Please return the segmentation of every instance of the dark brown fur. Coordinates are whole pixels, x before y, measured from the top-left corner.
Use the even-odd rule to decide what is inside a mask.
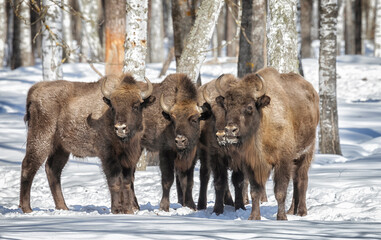
[[[142,145],[151,151],[158,151],[162,176],[162,183],[163,193],[160,205],[161,210],[169,211],[169,192],[174,180],[174,172],[176,176],[177,189],[179,201],[182,205],[195,209],[195,204],[192,197],[193,181],[193,176],[197,146],[200,135],[200,120],[207,118],[208,110],[201,114],[197,109],[197,94],[196,87],[185,74],[170,74],[161,84],[154,84],[154,89],[152,95],[158,99],[163,95],[166,105],[171,106],[170,114],[164,113],[158,101],[144,110],[144,123],[146,127],[142,140]],[[189,145],[184,149],[178,149],[174,139],[179,135],[186,136]]]
[[[302,216],[308,214],[305,201],[308,181],[308,172],[314,153],[316,130],[319,119],[319,100],[318,95],[311,85],[299,75],[291,73],[287,74],[279,74],[274,68],[265,68],[257,72],[264,80],[268,90],[260,96],[252,96],[256,89],[262,88],[260,78],[254,74],[247,75],[226,93],[223,103],[227,112],[226,119],[227,125],[225,130],[230,132],[228,137],[238,139],[237,143],[230,146],[232,153],[242,155],[247,167],[251,186],[252,212],[249,219],[260,219],[259,202],[264,192],[265,184],[272,168],[274,172],[274,190],[276,199],[278,203],[278,210],[277,219],[286,221],[285,204],[287,189],[290,178],[293,177],[294,185],[293,203],[288,212]]]
[[[128,74],[120,77],[109,76],[93,83],[71,82],[62,80],[38,83],[32,86],[28,93],[26,106],[27,106],[25,118],[29,126],[27,139],[26,154],[22,163],[20,195],[20,207],[23,212],[31,212],[30,201],[30,192],[33,179],[37,171],[46,160],[46,172],[50,187],[57,209],[68,209],[63,197],[61,187],[61,172],[68,160],[70,153],[77,157],[100,157],[106,177],[111,195],[111,209],[113,213],[131,213],[139,208],[133,187],[135,167],[141,153],[140,140],[144,127],[142,123],[142,109],[155,98],[148,98],[143,101],[139,94],[140,90],[132,77]],[[102,82],[107,78],[108,82],[114,83],[117,87],[108,101],[102,94],[101,89]],[[127,134],[122,138],[117,136],[113,126],[118,123],[126,124]]]

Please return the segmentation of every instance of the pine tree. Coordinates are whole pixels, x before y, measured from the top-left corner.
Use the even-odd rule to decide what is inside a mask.
[[[336,36],[337,14],[337,1],[333,0],[321,0],[320,5],[320,11],[321,15],[320,20],[320,42],[319,65],[319,86],[320,108],[320,119],[319,144],[320,152],[324,154],[337,154],[341,155],[338,121],[337,103],[336,94]]]

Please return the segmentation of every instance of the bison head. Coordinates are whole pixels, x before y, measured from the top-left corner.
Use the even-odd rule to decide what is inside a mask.
[[[200,136],[200,120],[206,120],[210,115],[210,109],[205,105],[201,106],[203,107],[198,106],[196,101],[189,99],[177,102],[172,106],[165,105],[163,93],[160,99],[160,104],[163,111],[163,115],[165,118],[173,123],[174,130],[175,136],[175,142],[176,146],[179,151],[185,152],[194,148],[195,147]]]
[[[155,97],[151,96],[153,89],[152,83],[146,78],[147,86],[146,90],[141,90],[135,80],[129,73],[119,78],[111,75],[103,80],[101,90],[104,97],[103,98],[104,102],[110,107],[111,114],[113,117],[113,124],[114,130],[117,136],[124,141],[129,139],[135,135],[135,133],[142,131],[143,129],[142,109],[155,101]]]
[[[234,86],[225,92],[221,89],[219,81],[216,81],[216,88],[220,88],[220,92],[223,92],[222,96],[217,97],[216,100],[226,111],[226,116],[225,137],[228,144],[240,144],[248,138],[252,136],[255,131],[257,130],[261,120],[262,108],[266,106],[270,103],[270,97],[266,96],[266,81],[258,74],[250,74],[246,76]]]

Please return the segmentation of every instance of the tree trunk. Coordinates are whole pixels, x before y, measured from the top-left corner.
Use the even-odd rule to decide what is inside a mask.
[[[267,19],[266,9],[267,7],[266,0],[254,0],[252,9],[253,11],[252,33],[246,36],[251,36],[251,38],[253,43],[252,48],[252,58],[251,62],[253,63],[253,67],[252,72],[255,72],[262,68],[267,66],[267,49],[266,44],[267,46],[266,29],[266,17]]]
[[[149,51],[148,51],[150,62],[155,63],[163,61],[164,57],[164,45],[163,38],[164,34],[163,21],[163,11],[162,0],[151,0],[150,9],[149,14],[150,12],[149,25],[149,36],[148,41]]]
[[[312,58],[311,37],[312,13],[313,7],[313,0],[300,0],[301,9],[300,13],[301,19],[300,18],[301,26],[301,39],[302,37],[301,54],[302,58]]]
[[[238,25],[237,24],[239,14],[239,10],[238,1],[236,0],[232,0],[234,1],[227,1],[226,8],[226,42],[230,44],[227,45],[226,52],[226,56],[231,57],[236,57],[237,55],[238,46],[238,42],[236,38]]]
[[[124,42],[126,38],[126,0],[106,0],[105,3],[105,60],[106,64],[105,71],[106,74],[118,74],[122,73],[123,66],[124,62]]]
[[[125,51],[123,73],[129,72],[132,73],[136,80],[140,81],[144,81],[146,67],[145,62],[147,51],[147,28],[148,6],[148,0],[127,0],[127,13],[126,30]],[[137,165],[137,170],[145,170],[147,165],[147,152],[148,151],[144,150]]]
[[[354,0],[349,0],[346,2],[345,11],[345,54],[349,54],[353,55],[356,53],[355,40],[355,32],[356,32],[354,8]]]
[[[14,15],[14,28],[13,45],[12,43],[13,49],[11,59],[11,69],[17,68],[21,66],[30,66],[34,64],[34,60],[32,50],[32,38],[31,34],[30,13],[30,9],[26,1],[20,0],[15,0],[14,3],[15,14]]]
[[[179,67],[179,63],[180,59],[184,46],[184,42],[191,28],[193,23],[192,8],[188,3],[188,1],[180,0],[172,0],[172,15],[173,27],[174,45],[175,49],[176,69],[180,68]]]
[[[64,51],[65,60],[70,63],[75,62],[74,44],[73,39],[73,26],[71,17],[70,4],[70,0],[62,0],[64,9],[63,14],[63,32],[64,42],[66,43]]]
[[[357,54],[361,55],[362,53],[362,44],[363,46],[362,39],[362,7],[361,0],[355,0],[354,5],[355,23],[355,54]]]
[[[99,28],[98,23],[98,1],[95,2],[91,0],[78,0],[79,7],[82,14],[82,29],[81,31],[82,37],[80,45],[81,45],[81,62],[91,61],[91,62],[95,61],[99,62],[103,60],[103,57],[101,44],[98,29]]]
[[[62,5],[61,1],[57,1],[54,3],[48,0],[42,0],[43,8],[48,8],[47,12],[44,18],[43,24],[42,43],[42,60],[43,80],[46,81],[62,79],[63,78],[62,65],[62,9],[56,3]]]
[[[320,43],[319,66],[319,85],[320,107],[320,119],[319,144],[320,152],[324,154],[336,154],[341,155],[338,121],[337,103],[336,94],[336,35],[337,13],[337,1],[327,0],[321,0],[320,7],[321,16],[320,21]]]
[[[298,52],[299,74],[302,76],[304,76],[304,74],[302,62],[302,41],[301,24],[301,9],[300,0],[297,0],[297,36]]]
[[[341,2],[342,3],[338,4],[338,8],[337,27],[337,55],[339,55],[344,54],[345,50],[342,51],[342,46],[345,46],[345,26],[344,22],[345,24],[344,18],[345,20],[345,1],[341,1]]]
[[[3,26],[1,27],[0,28],[0,69],[3,69],[4,65],[4,59],[6,47],[7,33],[7,21],[6,4],[6,0],[0,0],[0,26]]]
[[[241,27],[240,31],[239,50],[238,62],[237,73],[238,77],[241,78],[247,74],[253,72],[254,67],[254,63],[252,62],[253,46],[251,36],[252,31],[253,19],[253,3],[250,1],[242,1],[242,6]],[[253,0],[256,1],[258,0]]]
[[[296,14],[297,0],[270,0],[269,3],[267,41],[268,39],[268,65],[273,67],[282,73],[294,72],[299,73],[298,49],[297,45]]]
[[[210,42],[219,14],[224,2],[223,0],[212,0],[208,1],[204,0],[198,10],[196,19],[195,23],[190,32],[186,40],[186,45],[180,58],[178,71],[187,74],[190,79],[196,84],[199,74],[201,66],[206,57],[206,52]]]
[[[377,3],[376,10],[376,18],[375,34],[374,55],[377,57],[381,57],[381,4],[379,0]]]

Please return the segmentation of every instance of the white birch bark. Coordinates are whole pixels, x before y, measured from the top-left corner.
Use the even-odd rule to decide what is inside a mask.
[[[81,53],[86,59],[81,59],[82,62],[85,62],[86,60],[95,61],[102,61],[103,57],[103,52],[98,31],[99,26],[98,25],[98,1],[88,0],[78,0],[79,7],[81,11],[83,17],[82,22],[82,27],[81,34],[82,38],[81,45]]]
[[[337,9],[337,0],[321,0],[320,35],[319,71],[319,85],[320,107],[320,118],[319,141],[320,152],[324,154],[337,154],[341,155],[338,122],[336,87],[336,43]]]
[[[345,54],[344,53],[344,47],[342,52],[342,46],[345,46],[344,37],[344,27],[345,27],[344,23],[345,3],[346,5],[345,1],[342,1],[340,5],[337,20],[337,55]]]
[[[7,36],[7,23],[6,4],[6,0],[0,0],[0,43],[0,69],[2,69],[4,65],[5,48],[6,44]]]
[[[63,34],[64,40],[66,44],[66,49],[64,49],[66,57],[66,62],[75,62],[76,58],[75,53],[74,55],[74,50],[73,33],[72,35],[73,28],[72,23],[70,10],[69,5],[70,7],[70,1],[68,0],[62,0],[64,9],[63,12]]]
[[[299,73],[298,49],[296,25],[296,12],[297,0],[269,0],[268,9],[268,23],[267,25],[268,29],[267,33],[268,45],[268,65],[276,68],[279,72],[284,73],[292,72]]]
[[[381,57],[381,1],[379,0],[377,1],[376,10],[376,15],[375,38],[374,51],[374,55],[377,57]]]
[[[161,62],[163,61],[164,57],[164,46],[163,37],[164,33],[163,22],[163,11],[162,0],[151,0],[151,8],[150,31],[150,36],[149,40],[150,52],[150,61],[154,63]]]
[[[43,80],[46,81],[53,80],[62,79],[63,75],[62,66],[62,9],[57,4],[62,4],[61,0],[54,3],[48,0],[42,0],[43,7],[47,9],[43,24],[42,43],[42,60]]]
[[[202,64],[206,57],[207,47],[209,46],[219,14],[224,3],[224,0],[203,0],[201,5],[197,12],[196,20],[190,32],[187,37],[184,45],[185,47],[181,55],[177,72],[186,73],[190,79],[196,84],[197,80],[200,70]]]
[[[145,71],[146,66],[145,62],[147,51],[147,29],[148,7],[148,0],[127,0],[127,5],[126,30],[125,51],[123,72],[129,72],[133,74],[136,80],[140,81],[144,81]]]

